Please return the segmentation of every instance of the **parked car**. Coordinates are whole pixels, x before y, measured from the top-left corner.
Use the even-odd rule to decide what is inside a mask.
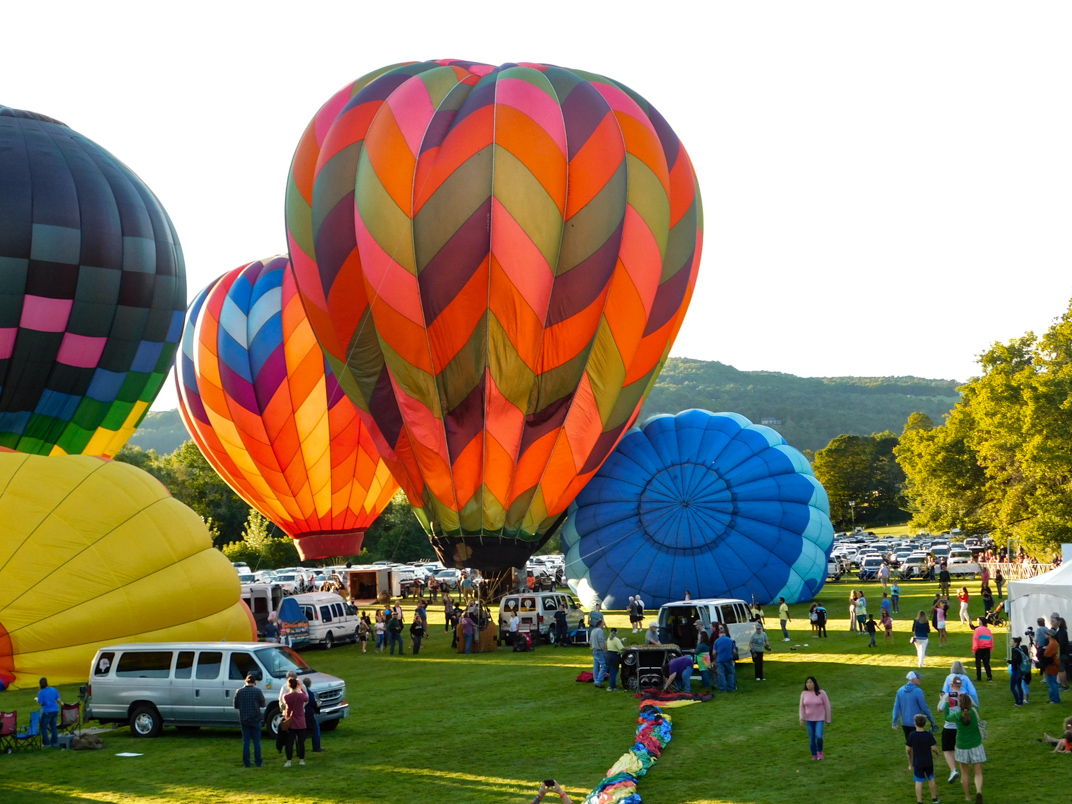
[[[665,604],[659,610],[657,619],[660,642],[664,644],[676,644],[684,653],[696,648],[698,634],[697,623],[704,629],[710,630],[711,624],[717,622],[735,642],[742,657],[748,654],[749,637],[755,632],[754,624],[749,620],[749,608],[745,601],[738,599],[700,599],[677,601]]]
[[[500,601],[499,614],[499,628],[501,644],[505,644],[505,637],[508,632],[510,616],[516,610],[520,619],[519,631],[538,631],[541,638],[553,643],[555,638],[554,623],[554,613],[560,609],[568,612],[578,604],[570,594],[554,592],[537,592],[525,593],[506,594]]]
[[[902,563],[899,569],[899,573],[902,579],[916,579],[933,578],[933,573],[930,569],[927,556],[921,553],[914,553],[905,559]]]
[[[317,719],[322,730],[333,730],[349,713],[344,680],[312,669],[294,650],[275,643],[207,642],[177,643],[133,643],[112,645],[98,650],[91,665],[85,719],[108,723],[128,723],[134,737],[158,737],[165,725],[240,727],[238,710],[233,707],[233,693],[242,686],[248,673],[262,680],[267,702],[263,724],[274,739],[282,718],[276,697],[290,669],[312,680],[311,690],[320,707]]]
[[[436,573],[435,577],[441,589],[446,588],[452,590],[457,590],[460,582],[460,571],[457,569],[445,569]]]
[[[859,572],[859,576],[860,580],[876,580],[878,577],[878,572],[884,562],[882,556],[868,556],[861,561]]]

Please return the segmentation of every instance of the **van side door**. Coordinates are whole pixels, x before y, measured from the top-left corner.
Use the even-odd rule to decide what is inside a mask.
[[[193,688],[193,697],[195,710],[194,719],[206,722],[227,723],[231,721],[229,712],[232,708],[232,691],[227,688],[228,681],[223,669],[225,656],[223,652],[218,650],[203,650],[198,653],[194,669]]]
[[[226,703],[226,710],[223,714],[224,718],[234,725],[240,725],[239,711],[234,708],[234,694],[245,685],[245,677],[252,672],[258,679],[258,687],[264,692],[264,681],[265,673],[259,664],[249,652],[235,650],[231,652],[227,662],[228,669],[224,686],[224,699]],[[266,693],[266,704],[271,694]]]

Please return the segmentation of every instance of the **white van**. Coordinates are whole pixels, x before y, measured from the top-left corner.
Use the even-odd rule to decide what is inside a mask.
[[[525,592],[505,595],[500,601],[499,618],[501,644],[506,644],[506,636],[509,630],[509,621],[513,612],[517,610],[519,618],[519,631],[537,631],[544,640],[550,642],[554,640],[554,614],[560,609],[568,612],[578,604],[570,594],[555,592]]]
[[[659,610],[657,619],[660,641],[665,644],[675,644],[683,651],[695,650],[699,631],[696,625],[698,621],[702,628],[709,631],[712,623],[718,623],[723,632],[727,632],[737,646],[741,657],[749,655],[749,640],[755,629],[754,623],[750,621],[748,604],[739,599],[699,599],[678,601],[664,604]]]
[[[258,677],[266,699],[265,726],[274,738],[282,719],[278,704],[279,691],[289,670],[311,679],[311,690],[321,708],[317,718],[323,730],[333,730],[349,713],[344,680],[314,670],[294,650],[275,643],[189,642],[181,643],[141,643],[119,644],[99,649],[91,665],[85,718],[107,723],[128,723],[134,737],[158,737],[164,725],[240,727],[239,714],[233,703],[233,694],[244,685],[248,673]]]
[[[329,650],[338,642],[357,641],[357,630],[360,619],[355,608],[347,603],[338,594],[326,592],[315,592],[296,595],[291,597],[302,609],[308,621],[309,627],[309,644],[320,645]]]

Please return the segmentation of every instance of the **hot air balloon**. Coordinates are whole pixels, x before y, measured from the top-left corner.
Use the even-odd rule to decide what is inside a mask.
[[[131,465],[88,456],[45,457],[0,450],[0,656],[0,686],[34,687],[43,675],[55,683],[84,683],[96,649],[122,641],[255,640],[256,632],[249,610],[240,599],[240,588],[234,568],[212,544],[211,534],[196,513],[172,497],[158,479]]]
[[[235,492],[293,538],[303,559],[360,553],[364,531],[388,504],[398,487],[373,443],[373,437],[327,367],[299,300],[286,256],[237,267],[204,289],[191,304],[184,332],[177,380],[182,420],[204,455]]]
[[[771,428],[754,424],[739,414],[689,410],[673,416],[660,415],[629,431],[590,483],[576,498],[562,531],[568,584],[588,606],[600,601],[605,608],[624,608],[629,596],[639,593],[648,608],[684,598],[687,590],[695,598],[737,598],[765,603],[784,597],[791,603],[812,599],[823,586],[833,539],[828,498],[806,459]]]
[[[164,381],[177,348],[186,301],[184,264],[178,237],[161,203],[130,169],[98,145],[49,117],[0,106],[0,446],[35,454],[80,454],[112,456],[122,447],[146,413]]]
[[[375,422],[384,456],[444,560],[498,572],[522,563],[562,520],[568,505],[633,422],[672,345],[691,295],[700,256],[702,222],[698,187],[690,159],[666,121],[638,94],[603,76],[541,64],[487,65],[461,61],[431,61],[387,67],[354,82],[328,101],[306,129],[293,160],[287,198],[288,241],[298,285],[314,332],[347,395]]]

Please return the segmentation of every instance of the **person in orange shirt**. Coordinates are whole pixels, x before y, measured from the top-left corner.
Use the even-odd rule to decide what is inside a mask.
[[[993,681],[990,661],[993,644],[993,635],[988,626],[988,620],[985,616],[980,618],[978,627],[974,630],[972,642],[972,649],[975,656],[976,672],[976,680],[981,681],[983,668],[989,682]]]
[[[1043,674],[1048,687],[1050,704],[1059,704],[1061,700],[1057,676],[1059,671],[1059,644],[1054,634],[1048,635],[1048,641],[1043,654],[1044,661]]]

